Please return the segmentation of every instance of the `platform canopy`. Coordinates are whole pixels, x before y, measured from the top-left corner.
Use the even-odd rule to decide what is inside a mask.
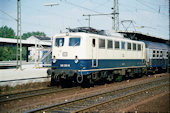
[[[51,42],[41,41],[37,41],[37,42],[29,40],[23,40],[21,41],[23,46],[28,46],[26,47],[35,46],[35,44],[41,44],[43,46],[50,47],[51,46]],[[17,43],[17,39],[7,38],[1,38],[0,36],[0,45],[3,45],[1,46],[6,45],[16,45]],[[19,39],[18,44],[20,41]]]
[[[134,31],[136,32],[124,31],[117,31],[120,33],[124,35],[124,37],[129,38],[133,40],[140,40],[149,41],[162,43],[166,44],[170,44],[169,40],[167,40],[157,37],[147,34],[145,34],[138,32]]]

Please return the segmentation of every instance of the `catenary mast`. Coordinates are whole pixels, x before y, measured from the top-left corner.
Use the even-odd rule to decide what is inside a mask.
[[[118,0],[114,0],[113,2],[113,6],[112,11],[113,9],[113,14],[112,21],[113,19],[112,24],[112,29],[116,31],[120,30],[119,29],[119,7]]]
[[[17,47],[16,54],[17,66],[17,70],[19,67],[21,71],[22,69],[22,49],[21,34],[21,0],[17,0]],[[19,62],[20,59],[20,64]]]

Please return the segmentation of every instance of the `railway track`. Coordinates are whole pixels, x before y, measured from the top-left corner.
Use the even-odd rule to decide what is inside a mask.
[[[71,113],[84,112],[88,112],[92,111],[97,108],[103,107],[104,105],[108,105],[115,102],[120,101],[120,100],[129,98],[133,96],[134,96],[154,90],[160,88],[169,86],[169,79],[167,78],[163,78],[161,79],[152,81],[148,83],[141,84],[135,85],[137,86],[132,86],[118,89],[113,91],[111,91],[104,93],[94,95],[81,98],[74,100],[61,103],[50,106],[37,109],[26,112],[27,113],[37,113],[44,112],[42,113],[54,112]]]
[[[53,93],[60,92],[68,90],[71,90],[75,88],[79,88],[78,87],[70,88],[65,88],[63,89],[55,87],[51,87],[47,88],[35,90],[28,91],[17,93],[4,95],[0,95],[0,103],[2,103],[16,100],[21,99],[23,99],[31,97],[39,96],[48,94]]]

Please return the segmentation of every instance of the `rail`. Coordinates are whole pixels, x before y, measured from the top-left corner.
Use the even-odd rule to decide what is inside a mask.
[[[73,90],[73,88],[69,88],[67,88],[63,89],[55,87],[49,87],[51,88],[47,88],[35,90],[27,91],[18,93],[10,94],[0,95],[0,103],[2,103],[12,101],[19,99],[21,99],[37,96],[44,95],[52,93],[65,91],[68,90]],[[79,87],[74,87],[74,88],[78,88]]]
[[[165,79],[156,80],[154,81],[142,84],[140,84],[133,86],[122,88],[112,91],[94,95],[81,98],[70,101],[65,102],[57,104],[54,105],[41,108],[25,112],[28,113],[34,113],[47,112],[45,113],[52,112],[66,112],[70,113],[81,112],[88,112],[92,109],[94,109],[99,106],[103,106],[105,104],[120,100],[121,99],[122,99],[145,92],[150,90],[157,89],[157,88],[169,85],[169,79],[165,78]]]

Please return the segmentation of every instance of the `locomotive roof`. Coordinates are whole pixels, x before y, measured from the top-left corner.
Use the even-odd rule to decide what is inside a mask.
[[[100,30],[90,27],[79,27],[75,28],[65,28],[68,29],[70,33],[79,33],[77,32],[81,33],[79,32],[84,33],[88,33],[100,35],[107,36],[115,36],[122,37],[123,39],[123,35],[119,33],[112,30],[113,31],[105,30]]]
[[[131,40],[133,39],[125,38],[122,34],[115,32],[108,32],[111,34],[107,35],[103,35],[91,33],[81,32],[66,32],[68,33],[63,33],[57,34],[53,37],[58,37],[73,36],[80,36],[84,35],[95,36],[101,38],[99,37],[103,38],[101,37],[106,38],[111,38],[109,39],[114,38],[112,39],[123,41],[123,40],[126,41],[124,40],[134,42],[145,43],[143,41]]]

